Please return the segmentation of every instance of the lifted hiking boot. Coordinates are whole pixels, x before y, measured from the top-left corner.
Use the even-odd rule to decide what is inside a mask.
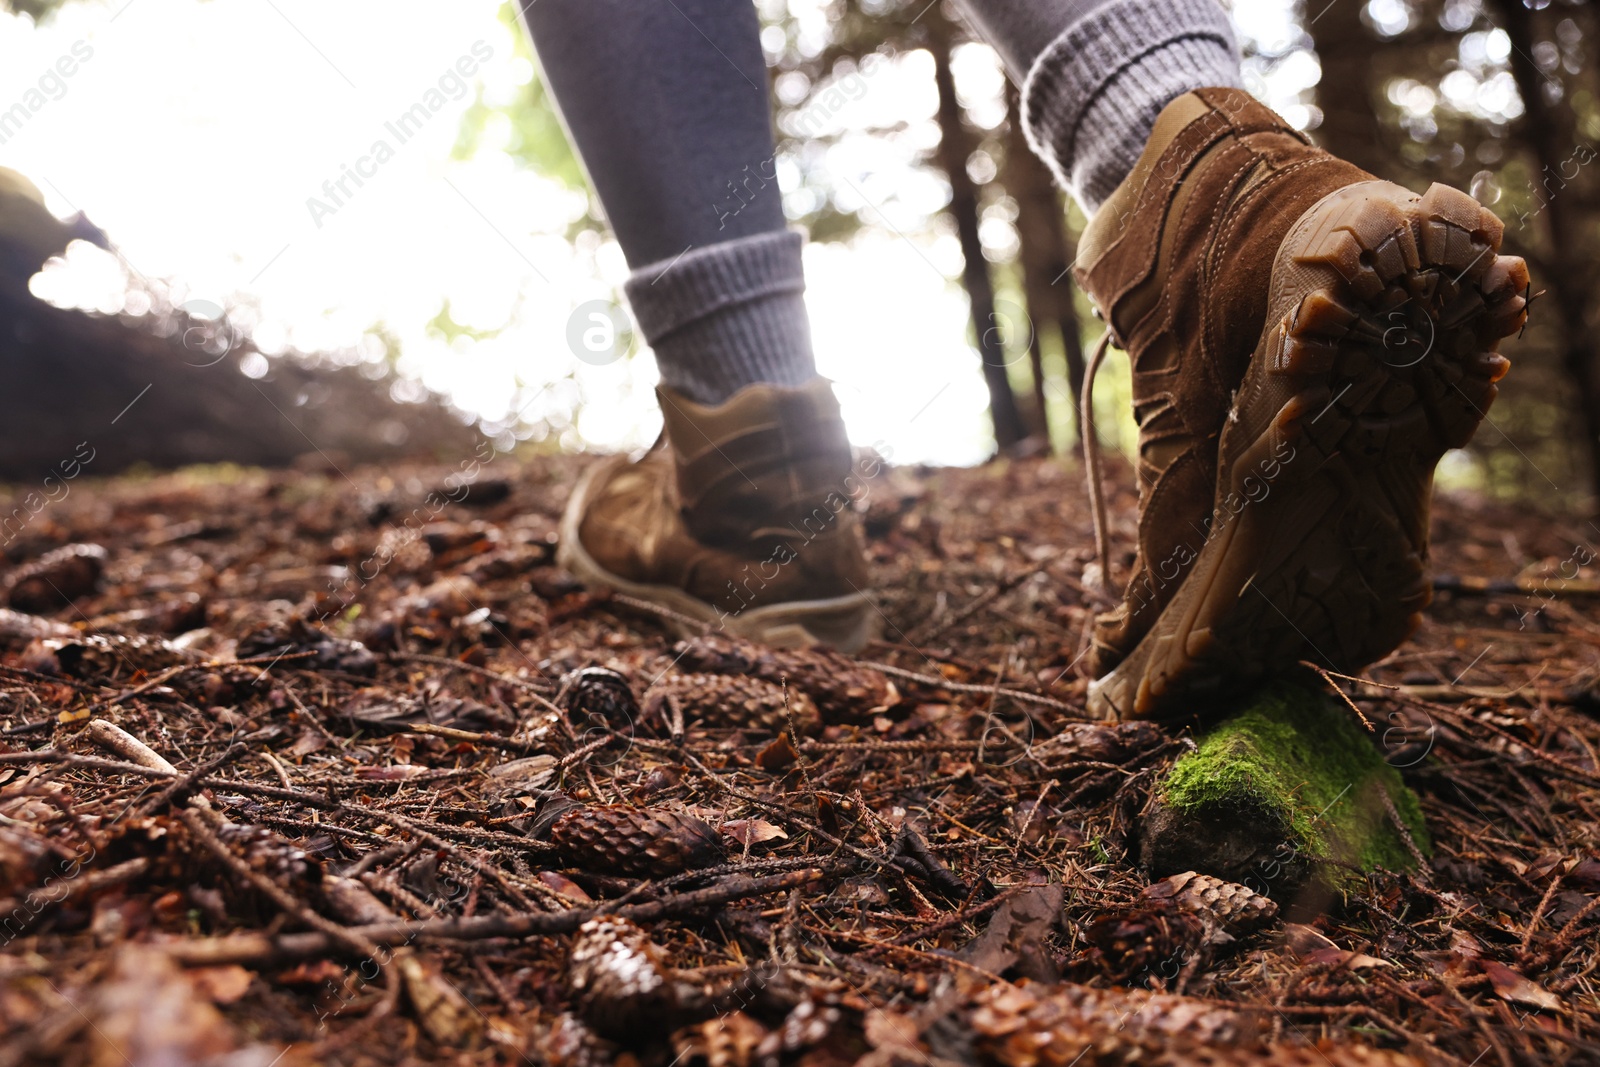
[[[877,467],[856,472],[831,384],[818,377],[802,387],[749,386],[715,408],[697,404],[663,386],[657,389],[666,424],[662,442],[637,463],[619,455],[590,469],[574,492],[563,518],[558,561],[581,580],[651,602],[693,620],[780,648],[823,644],[851,653],[872,637],[876,611],[866,594],[867,578],[860,528],[852,507]]]
[[[1323,153],[1242,90],[1206,89],[1180,97],[1164,110],[1137,167],[1092,221],[1083,239],[1079,279],[1133,364],[1135,413],[1140,425],[1140,551],[1123,605],[1097,622],[1090,709],[1111,718],[1163,718],[1192,713],[1197,699],[1309,661],[1336,671],[1353,672],[1393,651],[1414,630],[1432,593],[1426,572],[1429,498],[1434,467],[1444,452],[1469,441],[1510,364],[1493,349],[1526,320],[1527,269],[1519,258],[1497,256],[1503,225],[1471,197],[1437,184],[1421,197]]]

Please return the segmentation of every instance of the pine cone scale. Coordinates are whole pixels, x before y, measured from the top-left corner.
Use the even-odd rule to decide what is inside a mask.
[[[626,876],[661,877],[724,863],[725,853],[721,838],[710,825],[695,817],[663,809],[646,809],[615,805],[576,805],[561,812],[550,825],[547,836],[567,861],[586,870]]]
[[[816,704],[806,693],[792,684],[786,687],[755,676],[694,673],[666,677],[649,692],[643,714],[652,722],[665,722],[670,714],[669,704],[676,704],[686,722],[697,722],[711,727],[756,728],[774,734],[787,730],[792,719],[796,731],[803,735],[816,732],[822,724]]]
[[[819,649],[779,650],[714,634],[679,643],[674,650],[680,667],[688,671],[727,675],[749,675],[773,684],[787,684],[809,695],[823,714],[856,720],[899,702],[899,693],[891,681],[881,672],[835,652]]]

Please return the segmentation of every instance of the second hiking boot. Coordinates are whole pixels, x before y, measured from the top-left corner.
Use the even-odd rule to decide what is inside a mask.
[[[831,383],[819,377],[799,387],[753,384],[717,406],[700,405],[665,387],[657,388],[666,425],[661,444],[637,462],[620,455],[593,467],[574,492],[562,521],[559,560],[581,580],[643,599],[693,621],[781,647],[823,644],[852,653],[872,636],[876,610],[868,598],[864,549],[854,508],[872,471],[856,471]]]
[[[1468,442],[1509,364],[1494,348],[1525,321],[1527,270],[1520,258],[1498,256],[1503,225],[1471,197],[1438,184],[1420,196],[1328,155],[1240,89],[1201,89],[1166,106],[1134,171],[1094,217],[1081,242],[1077,278],[1132,363],[1135,414],[1140,428],[1139,549],[1122,606],[1096,621],[1089,708],[1110,718],[1167,718],[1194,713],[1205,697],[1306,661],[1337,671],[1352,672],[1388,654],[1413,631],[1432,593],[1427,573],[1428,507],[1434,466],[1445,451]]]

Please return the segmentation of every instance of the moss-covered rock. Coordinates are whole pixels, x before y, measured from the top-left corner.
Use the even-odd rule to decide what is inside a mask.
[[[1141,860],[1156,877],[1189,869],[1217,875],[1272,895],[1292,893],[1311,883],[1336,892],[1347,889],[1363,872],[1379,869],[1409,870],[1417,866],[1413,848],[1426,852],[1429,846],[1418,801],[1351,713],[1324,690],[1291,681],[1278,681],[1259,690],[1242,709],[1199,736],[1197,749],[1181,758],[1158,788],[1142,829]]]

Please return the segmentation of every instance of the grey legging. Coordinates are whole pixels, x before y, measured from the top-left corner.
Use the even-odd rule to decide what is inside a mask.
[[[765,66],[753,0],[527,0],[523,13],[554,95],[634,274],[624,288],[643,337],[654,350],[663,385],[692,400],[717,405],[750,384],[799,385],[814,376],[799,234],[787,232],[777,185]],[[1162,105],[1191,88],[1238,83],[1237,61],[1227,16],[1214,0],[961,0],[978,29],[1000,53],[1013,80],[1029,82],[1029,133],[1087,210],[1104,199],[1129,172]]]
[[[751,0],[537,0],[522,7],[545,76],[626,257],[633,267],[670,259],[686,249],[783,229],[785,222],[775,182],[754,194],[738,211],[728,211],[729,185],[751,168],[769,168],[775,154],[758,17]],[[1105,0],[966,0],[965,6],[1019,81],[1037,55],[1061,30]]]

